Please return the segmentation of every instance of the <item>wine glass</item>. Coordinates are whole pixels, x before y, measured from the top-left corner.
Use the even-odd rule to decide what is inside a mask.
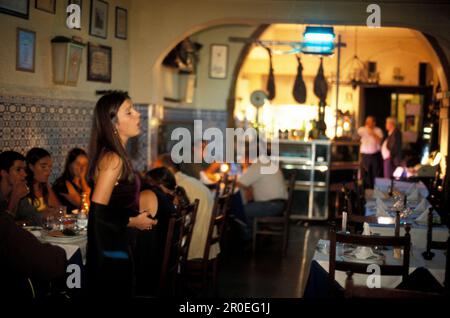
[[[52,231],[55,225],[55,217],[53,215],[49,215],[44,218],[44,223],[43,223],[45,231]]]

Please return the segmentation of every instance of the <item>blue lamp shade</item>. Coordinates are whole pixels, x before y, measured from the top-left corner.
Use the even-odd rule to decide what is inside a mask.
[[[333,53],[334,47],[334,42],[335,36],[334,32],[333,27],[316,27],[308,26],[305,30],[302,45],[301,51],[306,54],[314,54],[329,55]]]

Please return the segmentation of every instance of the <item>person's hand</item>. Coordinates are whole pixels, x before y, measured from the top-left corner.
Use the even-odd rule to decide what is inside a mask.
[[[85,180],[87,175],[88,166],[86,165],[84,165],[80,167],[80,171],[79,175],[81,179],[81,180]]]
[[[131,217],[130,220],[129,226],[134,227],[140,230],[150,230],[157,224],[157,220],[152,219],[150,218],[151,214],[151,213],[146,211],[141,213],[137,216],[135,217]]]
[[[13,185],[11,195],[11,201],[15,201],[17,202],[24,197],[29,193],[29,189],[25,181],[21,181],[14,184]]]

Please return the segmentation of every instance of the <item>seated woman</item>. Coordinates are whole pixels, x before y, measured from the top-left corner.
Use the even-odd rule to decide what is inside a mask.
[[[69,153],[67,157],[63,174],[56,180],[53,186],[53,190],[61,203],[67,207],[67,212],[71,213],[72,210],[81,208],[83,194],[87,204],[92,190],[87,181],[88,161],[87,153],[83,149],[77,148],[73,148]]]
[[[159,291],[159,279],[163,261],[164,251],[170,216],[177,214],[177,210],[174,205],[172,196],[165,193],[162,189],[166,189],[168,192],[173,193],[163,184],[155,185],[155,180],[147,176],[153,174],[149,171],[141,184],[140,203],[139,211],[144,212],[150,212],[151,217],[157,220],[157,225],[150,231],[139,232],[136,241],[135,249],[136,287],[136,293],[139,295],[149,295],[156,296],[165,293],[170,294],[170,291]]]
[[[49,178],[52,168],[52,161],[50,153],[44,149],[40,148],[33,148],[26,154],[27,174],[27,183],[30,190],[28,197],[31,204],[36,208],[38,212],[49,213],[52,208],[60,207],[60,203],[49,183]]]
[[[189,205],[190,203],[185,190],[183,187],[177,186],[175,177],[171,171],[165,167],[161,167],[150,170],[146,175],[147,182],[152,185],[158,187],[173,203],[177,207],[183,207]]]

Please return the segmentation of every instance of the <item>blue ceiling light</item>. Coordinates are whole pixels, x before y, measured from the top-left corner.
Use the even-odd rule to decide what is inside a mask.
[[[334,33],[333,27],[319,27],[307,26],[304,33],[303,37],[301,52],[307,54],[315,54],[328,55],[333,54],[335,34]]]

